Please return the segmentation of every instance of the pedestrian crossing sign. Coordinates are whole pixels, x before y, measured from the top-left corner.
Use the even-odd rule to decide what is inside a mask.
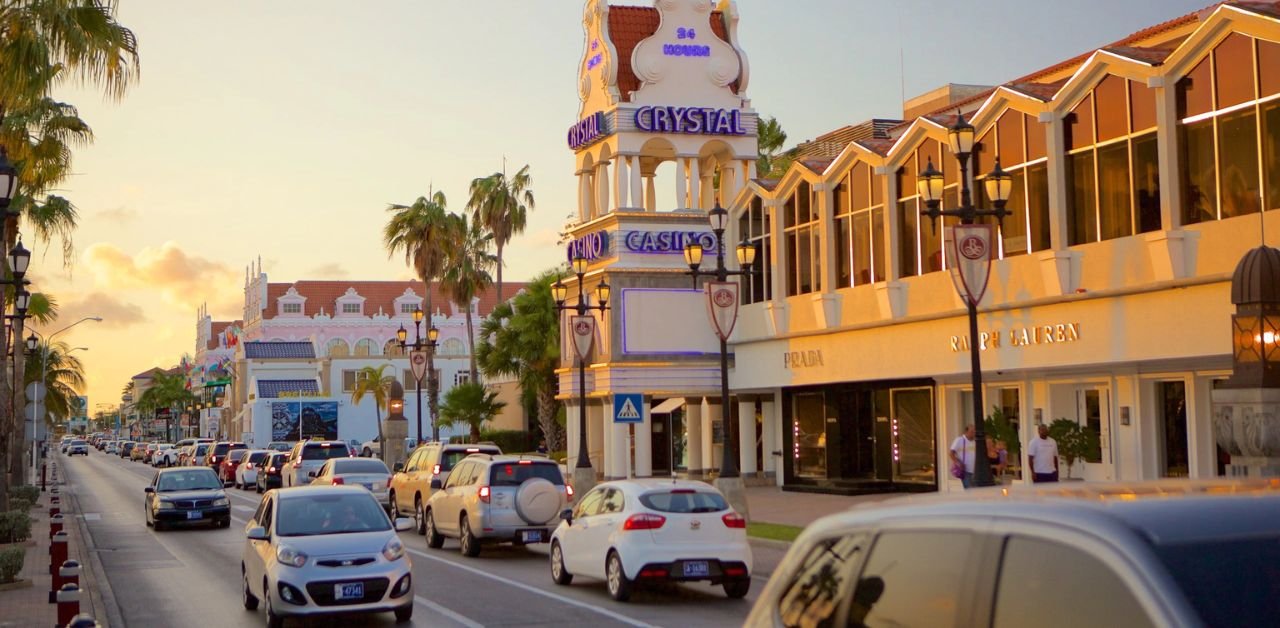
[[[614,423],[641,423],[643,420],[643,411],[644,405],[643,394],[614,394]]]

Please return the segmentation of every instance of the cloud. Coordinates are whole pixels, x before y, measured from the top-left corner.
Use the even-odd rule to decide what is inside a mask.
[[[80,300],[59,306],[59,320],[71,322],[87,317],[96,316],[103,318],[101,326],[109,328],[125,328],[145,321],[146,317],[143,309],[138,305],[121,300],[109,294],[101,292],[92,292]]]
[[[314,279],[339,279],[346,278],[349,274],[342,266],[336,263],[328,263],[313,268],[307,271],[308,277]]]
[[[112,244],[98,243],[90,246],[84,253],[85,264],[93,275],[97,287],[107,290],[149,290],[159,292],[164,301],[174,306],[193,310],[203,303],[209,303],[211,311],[238,312],[243,306],[243,273],[226,264],[187,253],[175,242],[167,242],[158,248],[145,248],[132,257]]]
[[[139,215],[138,211],[128,207],[122,206],[104,210],[96,212],[96,217],[118,224],[126,224],[134,221]]]

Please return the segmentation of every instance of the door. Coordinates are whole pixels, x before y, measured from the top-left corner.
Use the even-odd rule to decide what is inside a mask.
[[[1189,477],[1188,437],[1185,382],[1179,381],[1157,382],[1157,397],[1161,414],[1158,428],[1160,433],[1161,477]]]
[[[671,413],[665,414],[652,414],[650,422],[651,452],[651,467],[653,475],[665,475],[671,473],[671,458],[672,460],[670,421]]]
[[[792,425],[795,472],[796,477],[817,478],[824,479],[828,477],[827,466],[827,454],[826,411],[824,393],[820,392],[797,392],[793,397]]]
[[[560,536],[562,554],[566,569],[572,573],[594,574],[596,570],[589,570],[595,552],[602,552],[603,548],[595,548],[588,542],[589,526],[600,508],[608,488],[598,487],[587,493],[578,503],[574,510],[572,523]],[[604,555],[601,554],[601,563]]]
[[[841,469],[842,477],[850,479],[873,479],[875,471],[875,447],[874,420],[871,401],[872,395],[871,390],[848,388],[839,391],[839,425],[841,432],[839,443],[842,452],[841,459]]]
[[[928,387],[894,389],[890,390],[890,427],[892,442],[893,482],[937,484],[936,463],[937,456],[935,442],[933,398],[933,389]]]
[[[1090,436],[1088,440],[1090,447],[1086,450],[1083,460],[1076,460],[1073,476],[1093,481],[1114,479],[1114,469],[1112,460],[1109,389],[1101,386],[1084,386],[1076,390],[1077,423]]]

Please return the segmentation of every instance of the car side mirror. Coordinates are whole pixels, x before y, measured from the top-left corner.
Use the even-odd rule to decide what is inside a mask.
[[[147,486],[145,487],[144,488],[144,493],[149,494],[155,493],[155,487],[151,486]]]
[[[317,471],[309,471],[308,474],[307,474],[309,478],[313,478],[317,477],[316,472]]]
[[[393,470],[396,474],[404,471],[405,465],[401,462],[394,463]]]
[[[262,541],[267,541],[270,537],[264,527],[256,526],[251,528],[247,531],[246,536],[249,540]]]
[[[571,525],[573,520],[573,513],[572,509],[566,508],[560,512],[560,519]]]
[[[397,532],[401,532],[408,531],[414,528],[414,519],[399,517],[394,520],[394,527]]]
[[[430,482],[430,488],[433,490],[438,490],[442,488],[442,481],[438,478],[433,478]]]

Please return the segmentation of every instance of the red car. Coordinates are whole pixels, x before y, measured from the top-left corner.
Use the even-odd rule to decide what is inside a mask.
[[[234,482],[235,470],[248,447],[245,442],[218,442],[213,445],[208,457],[208,463],[215,471],[218,476],[224,483],[229,484]],[[241,452],[233,457],[234,452]]]

